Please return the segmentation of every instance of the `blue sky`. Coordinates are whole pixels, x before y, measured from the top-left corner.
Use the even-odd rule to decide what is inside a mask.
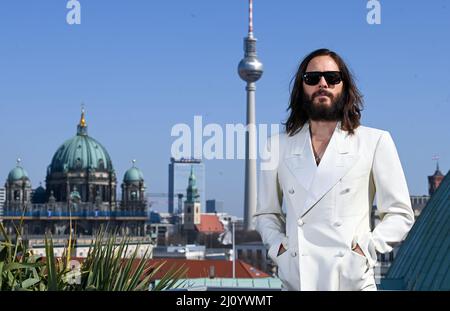
[[[170,147],[175,138],[170,136],[172,126],[179,122],[193,125],[194,115],[202,115],[204,123],[245,123],[245,84],[237,76],[237,65],[243,55],[242,41],[247,31],[247,0],[241,0],[157,0],[108,1],[104,0],[81,0],[81,25],[67,25],[66,20],[66,0],[27,1],[23,0],[2,0],[0,4],[0,179],[2,184],[19,155],[35,186],[45,179],[46,168],[59,145],[65,140],[75,135],[80,113],[80,103],[85,101],[90,135],[100,141],[109,151],[120,180],[134,158],[143,171],[150,192],[167,192]],[[285,121],[289,92],[289,82],[300,60],[312,50],[326,46],[340,53],[350,66],[365,97],[362,124],[390,131],[397,145],[411,194],[427,194],[427,176],[434,172],[435,164],[431,159],[434,154],[440,154],[440,167],[445,174],[450,167],[450,39],[450,5],[447,0],[419,1],[381,1],[381,25],[369,25],[366,21],[366,0],[336,1],[332,0],[314,1],[255,1],[254,10],[255,35],[258,39],[258,54],[265,67],[264,75],[257,85],[257,122],[271,124]],[[225,201],[224,209],[239,216],[243,215],[244,160],[206,160],[207,199],[214,198]]]

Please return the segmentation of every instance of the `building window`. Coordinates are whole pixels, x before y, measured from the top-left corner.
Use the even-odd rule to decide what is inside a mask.
[[[131,192],[131,201],[136,201],[137,199],[137,195],[136,191],[132,191],[134,192]]]
[[[262,252],[259,248],[256,252],[257,258],[259,260],[263,259],[262,258]]]
[[[239,259],[243,257],[243,253],[241,249],[238,249],[237,252],[237,258]]]
[[[16,190],[15,192],[14,190],[14,201],[19,201],[20,199],[20,191]]]
[[[252,258],[253,256],[253,251],[250,249],[248,249],[247,252],[247,258]]]

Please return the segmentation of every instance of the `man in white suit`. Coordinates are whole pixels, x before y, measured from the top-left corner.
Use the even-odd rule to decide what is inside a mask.
[[[376,290],[374,269],[377,259],[377,252],[386,253],[391,251],[394,244],[404,240],[414,221],[407,185],[399,158],[393,140],[388,132],[360,125],[362,98],[344,61],[335,53],[326,49],[321,49],[311,53],[300,64],[292,89],[289,108],[290,115],[286,123],[286,132],[269,138],[267,147],[270,155],[276,155],[275,165],[261,167],[257,211],[255,215],[256,226],[265,244],[269,246],[268,256],[278,265],[278,275],[282,282],[284,290]],[[371,229],[371,211],[375,195],[381,222]]]

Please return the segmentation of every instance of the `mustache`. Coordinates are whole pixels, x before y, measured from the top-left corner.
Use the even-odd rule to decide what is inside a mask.
[[[331,99],[335,98],[334,97],[332,93],[325,90],[321,90],[314,92],[311,97],[311,99],[313,99],[318,96],[323,95],[324,95],[330,98]]]

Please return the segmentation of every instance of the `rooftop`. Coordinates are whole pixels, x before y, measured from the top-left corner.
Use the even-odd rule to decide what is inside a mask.
[[[163,275],[169,271],[169,269],[177,269],[183,265],[189,269],[186,276],[188,279],[203,278],[232,278],[233,262],[226,260],[190,260],[174,258],[166,258],[162,259],[154,259],[148,260],[150,265],[158,264],[162,262],[166,262],[155,275],[155,279],[161,279]],[[263,272],[241,260],[236,260],[236,278],[243,279],[254,279],[271,277],[267,273]]]
[[[205,233],[220,233],[224,232],[224,227],[222,223],[216,215],[201,214],[201,220],[199,225],[196,225],[196,229],[198,232]]]
[[[386,277],[381,283],[381,288],[389,290],[423,290],[427,291],[432,290],[442,290],[446,291],[450,290],[450,254],[449,250],[450,244],[450,172],[448,172],[440,185],[430,199],[403,243]]]

